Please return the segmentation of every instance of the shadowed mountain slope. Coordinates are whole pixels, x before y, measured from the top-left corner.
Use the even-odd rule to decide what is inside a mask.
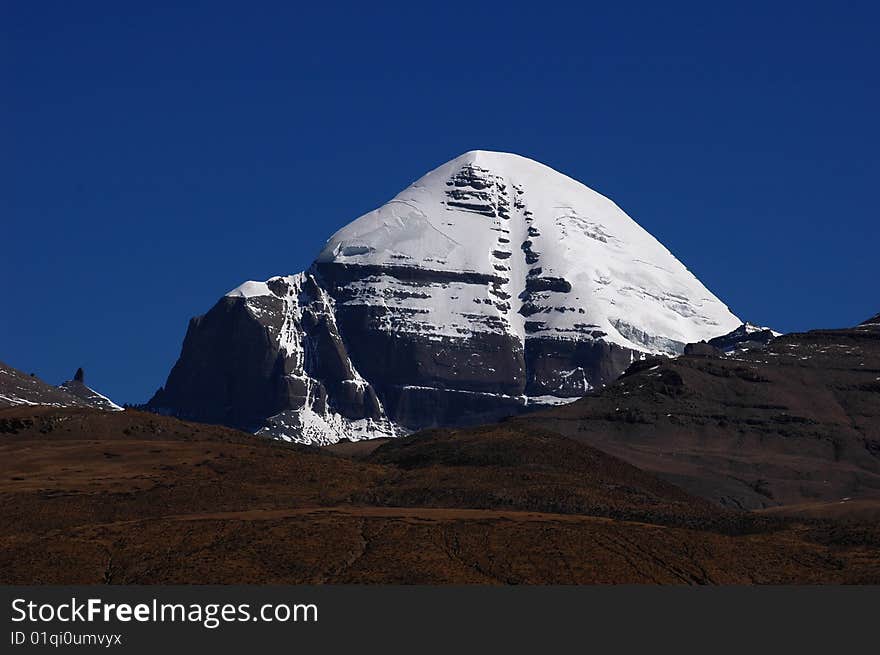
[[[880,497],[880,323],[873,320],[855,327],[785,335],[773,340],[766,348],[737,353],[728,357],[688,355],[674,359],[656,358],[634,364],[622,378],[603,391],[566,406],[512,420],[513,424],[551,430],[594,446],[647,471],[651,471],[699,496],[733,507],[754,508],[783,504],[837,500],[847,497]]]

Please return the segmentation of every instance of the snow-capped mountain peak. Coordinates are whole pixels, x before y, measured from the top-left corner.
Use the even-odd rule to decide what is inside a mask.
[[[514,154],[475,150],[464,154],[431,171],[381,207],[362,216],[334,234],[319,255],[316,263],[363,267],[404,268],[474,274],[487,282],[486,287],[450,287],[442,299],[435,294],[422,302],[397,292],[406,283],[390,274],[382,294],[401,307],[432,309],[432,326],[445,335],[503,327],[523,340],[529,335],[561,338],[602,331],[604,340],[645,352],[680,352],[683,344],[726,333],[741,322],[668,251],[607,197],[542,164]]]
[[[680,354],[686,344],[726,334],[742,323],[666,249],[607,197],[542,164],[514,154],[476,150],[465,153],[426,174],[383,205],[335,232],[306,273],[244,284],[229,292],[207,315],[192,321],[181,357],[152,406],[193,418],[223,422],[301,441],[318,442],[396,434],[423,427],[488,421],[530,406],[571,400],[614,379],[635,359],[650,353]]]

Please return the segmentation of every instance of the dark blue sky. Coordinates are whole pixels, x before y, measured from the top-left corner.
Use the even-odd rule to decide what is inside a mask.
[[[658,238],[741,317],[786,331],[852,324],[880,311],[877,289],[880,234],[877,215],[879,11],[869,3],[628,3],[433,3],[357,3],[167,3],[153,2],[4,2],[0,11],[0,195],[0,280],[0,359],[56,383],[85,366],[88,382],[120,402],[144,402],[164,380],[178,354],[187,322],[240,282],[303,270],[335,229],[382,203],[429,169],[469,149],[512,151],[542,161],[607,195]]]

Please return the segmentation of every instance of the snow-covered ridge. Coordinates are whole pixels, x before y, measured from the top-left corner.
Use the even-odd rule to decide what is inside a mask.
[[[420,328],[444,337],[502,328],[524,340],[527,336],[580,340],[601,331],[603,340],[645,352],[679,352],[683,345],[732,331],[741,322],[662,245],[607,198],[584,185],[538,162],[513,154],[472,150],[428,173],[383,206],[367,213],[334,234],[317,257],[316,263],[379,268],[388,267],[477,274],[502,279],[502,284],[481,286],[453,282],[432,287],[430,294],[415,294],[396,276],[378,274],[364,283],[350,303],[380,302],[418,313],[431,313],[431,319],[417,321]]]
[[[775,337],[781,336],[783,333],[776,331],[769,327],[765,326],[760,326],[753,324],[749,322],[745,322],[741,327],[745,334],[751,334],[765,332],[769,332]]]
[[[246,282],[227,293],[226,295],[232,297],[237,297],[248,298],[269,295],[271,292],[268,286],[267,282],[253,281],[246,281]]]

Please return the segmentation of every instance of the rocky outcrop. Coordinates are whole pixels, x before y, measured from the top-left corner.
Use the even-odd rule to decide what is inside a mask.
[[[73,379],[65,382],[59,386],[62,390],[84,402],[89,406],[108,411],[118,411],[123,409],[123,408],[85,384],[85,376],[82,368],[78,368]]]
[[[723,355],[723,351],[718,348],[703,341],[685,346],[684,355],[711,357],[715,357]]]
[[[206,422],[220,423],[275,435],[301,434],[300,440],[318,443],[334,441],[326,436],[337,433],[357,437],[394,435],[394,428],[385,417],[374,389],[354,369],[336,324],[331,299],[312,274],[301,274],[247,285],[220,300],[206,315],[191,320],[181,354],[166,383],[148,404],[151,408]]]
[[[731,353],[737,351],[760,350],[781,334],[769,328],[756,326],[749,323],[744,323],[729,333],[709,340],[708,344],[725,353]]]

